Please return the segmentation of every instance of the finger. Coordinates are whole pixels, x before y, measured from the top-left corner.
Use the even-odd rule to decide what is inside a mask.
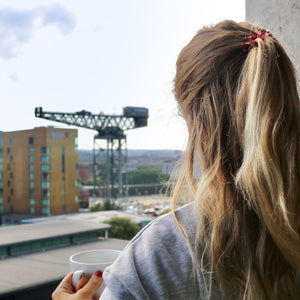
[[[64,290],[64,291],[74,293],[74,289],[72,283],[72,279],[73,273],[70,273],[66,275],[58,286],[57,288]]]
[[[96,271],[93,275],[89,280],[87,284],[80,290],[77,292],[86,297],[92,297],[97,290],[98,290],[101,285],[103,281],[102,275],[102,271],[98,270],[100,271]]]
[[[74,293],[74,291],[72,283],[72,279],[73,273],[68,273],[70,274],[66,275],[60,283],[55,290],[52,295],[53,300],[54,299],[63,293],[72,294]]]
[[[76,286],[75,290],[77,291],[84,287],[88,281],[89,280],[85,277],[84,273],[83,273],[80,278],[76,285]]]

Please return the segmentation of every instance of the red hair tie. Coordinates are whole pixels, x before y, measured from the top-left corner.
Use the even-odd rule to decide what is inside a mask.
[[[250,35],[246,36],[245,35],[245,39],[243,42],[243,51],[245,52],[249,51],[252,47],[254,47],[258,45],[256,40],[257,38],[261,38],[264,42],[265,40],[265,38],[271,35],[269,31],[268,31],[263,34],[262,35],[262,31],[260,29],[256,31],[258,32],[251,31]]]

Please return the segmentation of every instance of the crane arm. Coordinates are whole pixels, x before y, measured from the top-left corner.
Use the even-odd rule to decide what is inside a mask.
[[[147,115],[141,116],[135,116],[123,115],[115,115],[93,114],[87,111],[81,111],[73,113],[55,112],[47,112],[43,111],[42,107],[35,107],[35,116],[39,118],[47,119],[53,121],[89,129],[97,130],[100,135],[102,131],[103,132],[112,129],[118,129],[119,131],[123,131],[141,127],[147,126],[148,110],[147,111]]]

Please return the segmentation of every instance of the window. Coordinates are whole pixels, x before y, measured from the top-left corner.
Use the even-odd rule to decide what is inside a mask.
[[[7,200],[8,203],[12,202],[11,201],[11,197],[8,197]]]
[[[0,188],[0,195],[3,195],[3,190],[4,189]]]
[[[75,202],[78,203],[79,201],[79,197],[77,195],[75,198]]]
[[[0,162],[3,162],[3,158],[4,157],[0,156]]]
[[[50,171],[50,165],[41,165],[41,170],[44,171]]]
[[[50,147],[41,147],[41,153],[47,154],[50,153]]]
[[[80,182],[80,180],[78,179],[76,180],[75,181],[75,186],[78,186]]]
[[[62,173],[65,173],[65,149],[66,148],[62,147]]]
[[[2,179],[3,175],[3,173],[0,173],[0,179]]]
[[[13,138],[10,138],[10,145],[13,145]]]
[[[34,214],[35,212],[35,208],[31,206],[30,209],[30,214]]]
[[[30,189],[29,192],[29,196],[34,196],[34,190]]]
[[[0,187],[3,187],[3,182],[4,181],[0,180]]]
[[[12,186],[11,185],[11,183],[9,179],[7,183],[8,187]]]
[[[34,205],[35,203],[35,199],[34,198],[30,198],[29,203],[31,204],[29,205]]]
[[[34,188],[34,182],[32,181],[29,182],[29,187],[32,188]]]
[[[77,171],[79,169],[79,165],[80,164],[76,163],[75,168]]]
[[[42,181],[41,184],[41,188],[50,188],[50,182],[46,181]]]
[[[13,179],[13,172],[10,173],[10,178]]]
[[[42,205],[50,205],[50,199],[45,198],[43,199],[42,200]]]
[[[1,147],[0,149],[0,154],[4,153],[3,152],[3,149]]]
[[[10,171],[11,169],[10,164],[7,164],[7,170]]]
[[[10,148],[7,148],[7,154],[10,154]]]
[[[48,155],[42,155],[41,158],[41,162],[50,162],[50,156]]]
[[[34,153],[34,148],[33,147],[29,147],[29,153],[32,154]]]
[[[29,165],[29,170],[32,171],[34,170],[34,165],[32,164]]]
[[[42,172],[41,174],[41,178],[44,179],[50,179],[50,173]]]
[[[14,190],[12,189],[10,189],[10,194],[13,195],[14,194]]]
[[[3,165],[1,163],[0,165],[0,169],[2,172],[3,168]]]
[[[0,205],[0,212],[3,212],[3,207],[4,206]]]
[[[12,214],[14,210],[14,206],[12,204],[10,208],[11,212]]]
[[[34,138],[33,137],[29,137],[28,142],[29,140],[29,144],[32,144],[30,145],[34,144]]]
[[[43,207],[42,209],[42,213],[45,214],[50,214],[50,208],[48,207]]]
[[[42,196],[44,196],[49,197],[50,195],[50,191],[48,190],[42,190],[41,192]]]
[[[3,197],[1,195],[0,199],[0,203],[3,203]]]
[[[34,157],[35,156],[31,155],[29,157],[29,162],[34,162]]]
[[[29,179],[32,180],[34,179],[34,173],[29,173]]]
[[[13,162],[13,156],[10,156],[10,162]]]

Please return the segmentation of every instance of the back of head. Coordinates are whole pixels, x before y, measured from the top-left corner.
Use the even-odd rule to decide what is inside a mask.
[[[209,259],[211,268],[224,294],[230,299],[299,299],[300,239],[300,108],[293,65],[278,40],[267,31],[245,22],[224,21],[212,27],[202,28],[180,54],[177,61],[177,71],[175,79],[175,94],[180,108],[187,122],[189,133],[189,142],[186,157],[186,162],[182,170],[182,180],[177,184],[174,197],[175,201],[183,183],[186,182],[192,192],[199,211],[199,223],[202,233],[198,238],[196,253]],[[194,178],[194,161],[199,158],[201,163],[202,175],[200,181]]]

